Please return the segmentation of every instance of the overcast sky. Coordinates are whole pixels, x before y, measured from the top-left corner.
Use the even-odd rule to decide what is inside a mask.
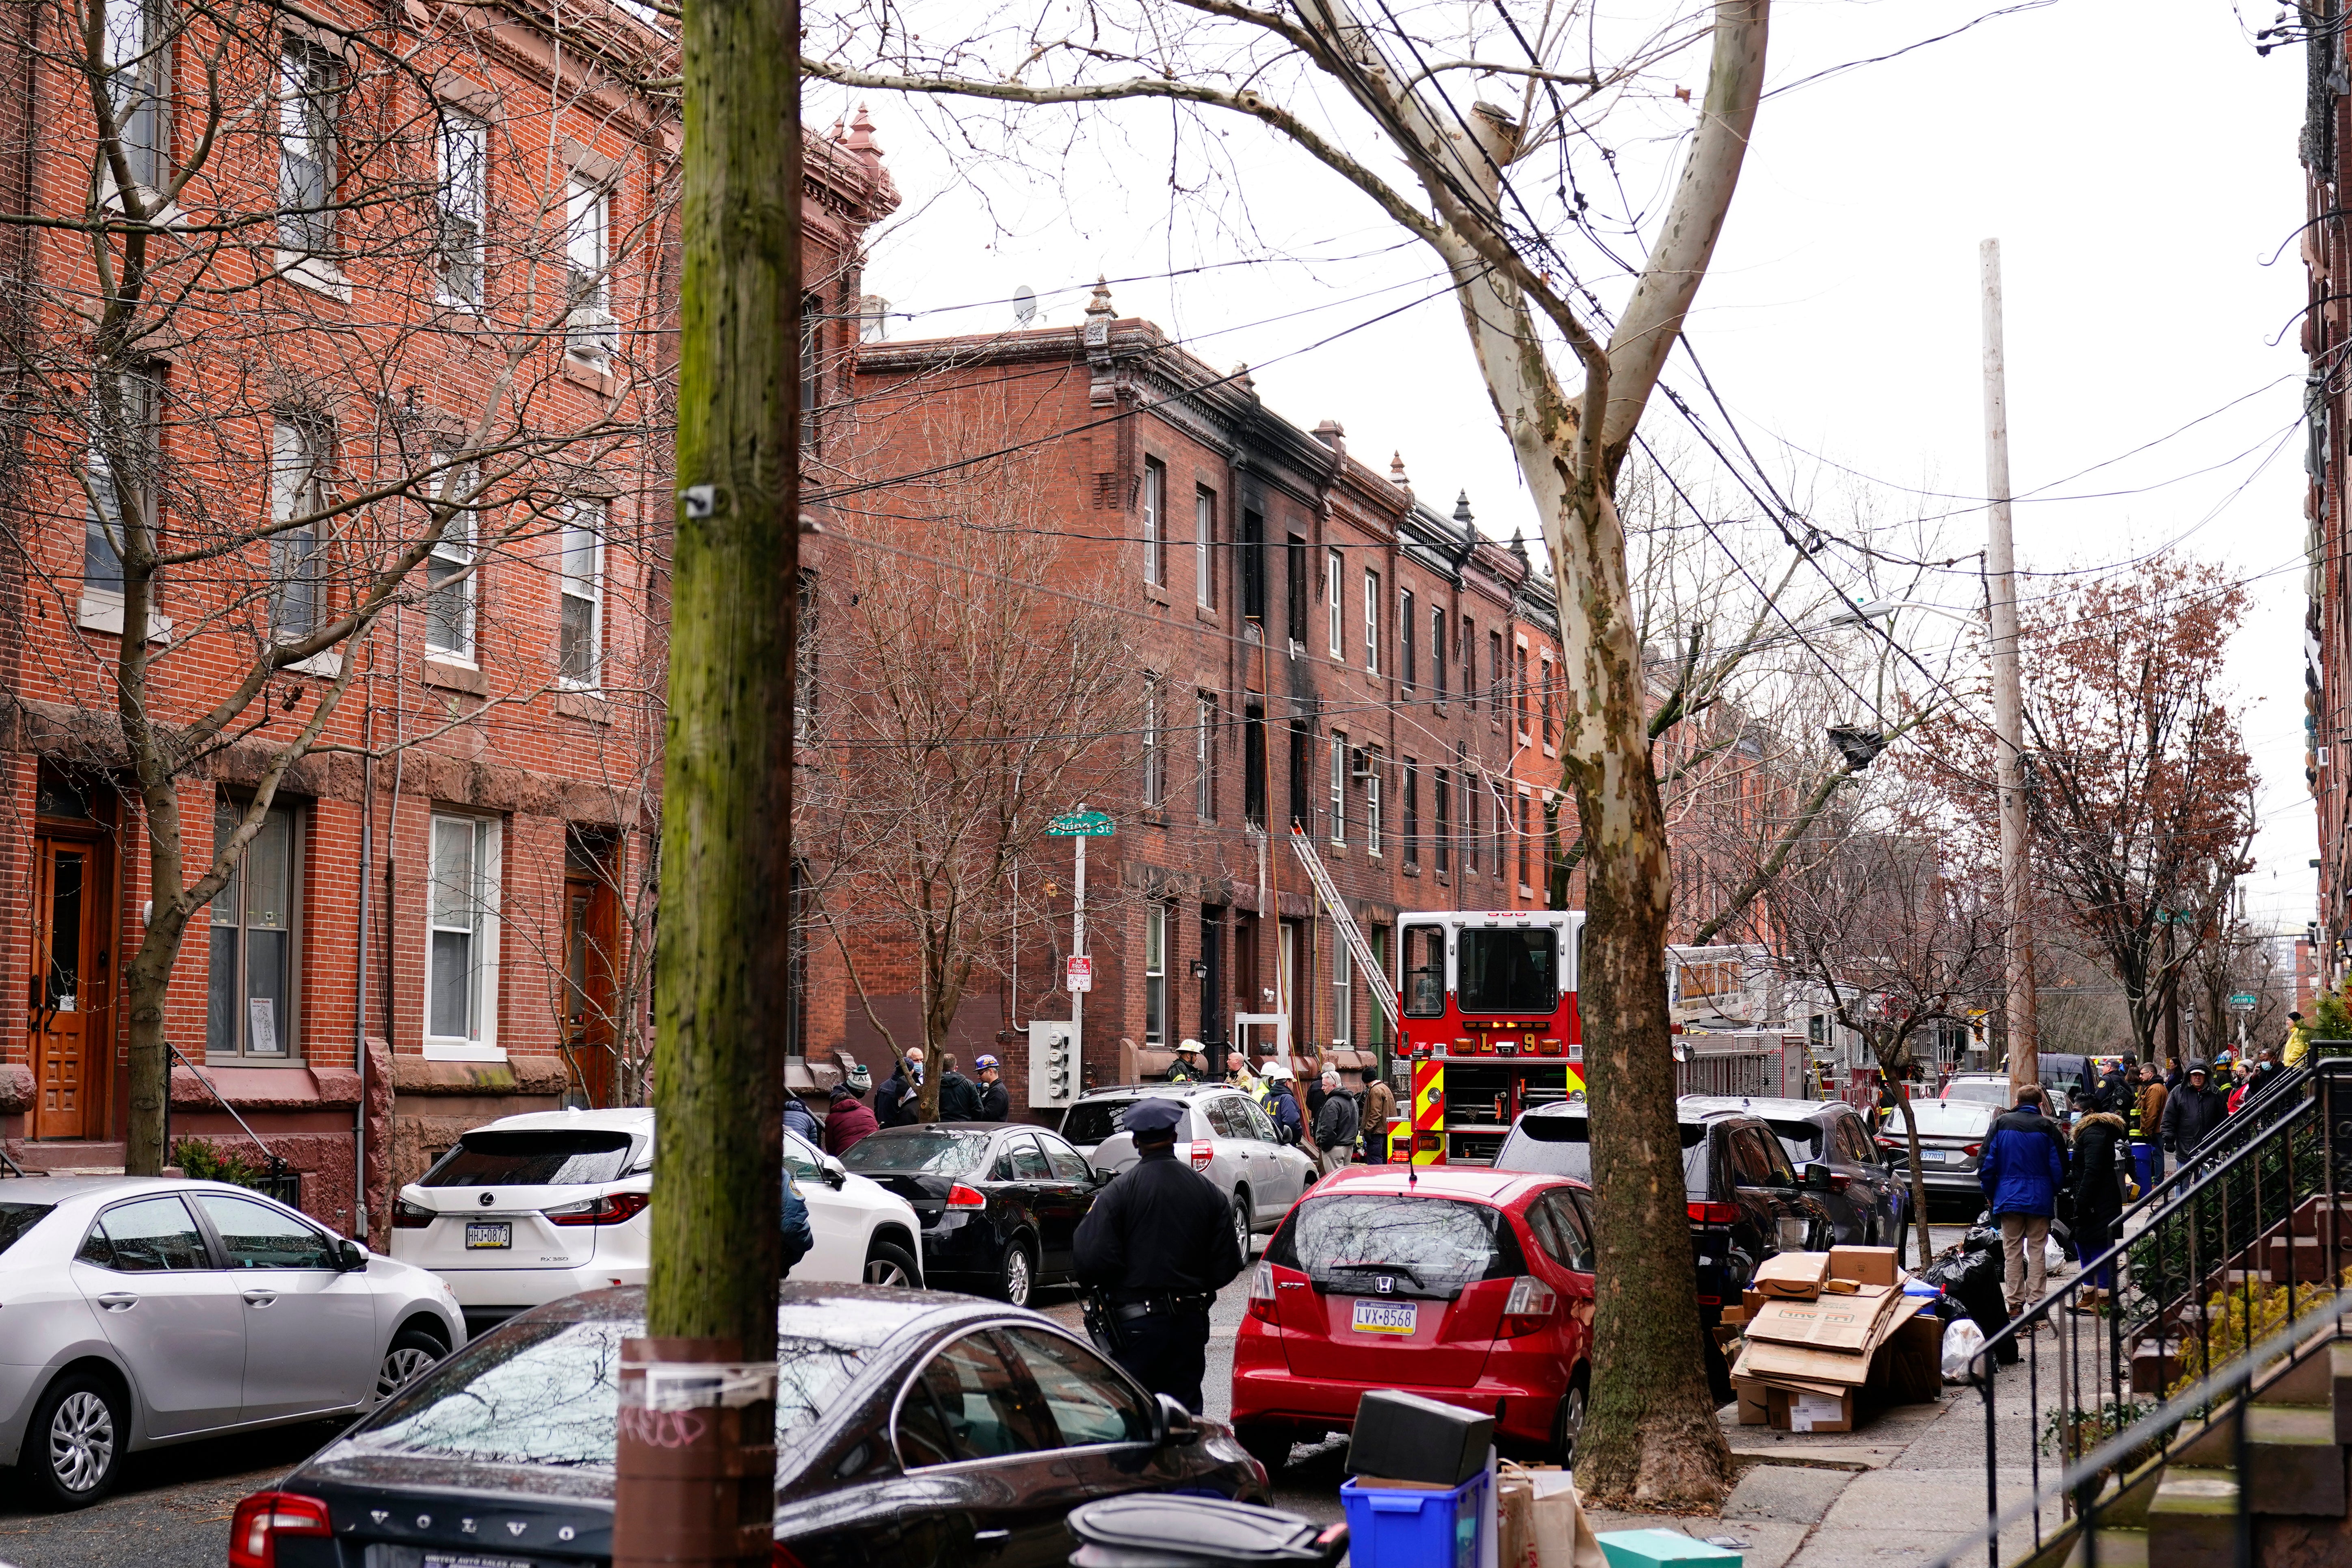
[[[2247,738],[2264,780],[2249,907],[2260,921],[2295,930],[2313,915],[2315,817],[2303,774],[2299,262],[2301,46],[2257,58],[2246,33],[2272,19],[2215,0],[2141,7],[2048,0],[1885,62],[1802,80],[1966,26],[1999,0],[1784,0],[1774,8],[1770,84],[1732,215],[1687,332],[1743,434],[1779,483],[1828,517],[1864,506],[1886,524],[1933,517],[1946,555],[1980,548],[1984,524],[1978,245],[1997,235],[2004,250],[2013,484],[2020,566],[2035,573],[2113,565],[2171,547],[2248,578],[2256,605],[2231,652]],[[1225,169],[1179,159],[1171,195],[1164,108],[1107,110],[1063,161],[1032,157],[1029,171],[961,166],[906,105],[872,99],[872,119],[907,205],[876,245],[866,287],[892,301],[894,338],[1011,327],[1015,288],[1034,289],[1044,324],[1075,324],[1095,276],[1110,276],[1121,314],[1151,317],[1218,367],[1247,360],[1265,402],[1299,425],[1341,420],[1353,453],[1381,468],[1398,449],[1422,497],[1448,503],[1463,489],[1490,531],[1538,532],[1431,260],[1353,193],[1242,124],[1222,141]],[[1633,206],[1653,206],[1691,111],[1665,99],[1604,121]],[[1974,563],[1930,577],[1916,596],[1965,608],[1978,599]],[[1957,626],[1920,615],[1897,630],[1925,650],[1950,642]],[[1680,447],[1693,438],[1659,403],[1643,432]],[[1588,157],[1596,211],[1619,202]],[[1668,382],[1704,395],[1679,359]],[[853,99],[812,93],[825,118]]]

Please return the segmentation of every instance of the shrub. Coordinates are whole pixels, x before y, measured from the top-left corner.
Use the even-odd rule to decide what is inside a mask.
[[[176,1141],[173,1148],[173,1161],[189,1179],[215,1181],[232,1184],[254,1186],[264,1173],[247,1163],[239,1152],[225,1150],[206,1140],[190,1137]]]

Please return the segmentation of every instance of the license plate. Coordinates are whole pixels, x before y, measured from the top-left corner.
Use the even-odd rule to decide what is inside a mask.
[[[1411,1336],[1415,1331],[1417,1317],[1417,1305],[1410,1302],[1401,1303],[1360,1300],[1354,1304],[1351,1326],[1355,1331]]]
[[[1923,1163],[1946,1163],[1948,1157],[1948,1152],[1940,1150],[1928,1149],[1921,1151],[1921,1158]]]
[[[466,1227],[465,1245],[467,1249],[506,1249],[511,1247],[511,1222],[469,1222]]]
[[[538,1568],[537,1564],[526,1560],[468,1554],[449,1554],[427,1551],[422,1554],[421,1568]]]

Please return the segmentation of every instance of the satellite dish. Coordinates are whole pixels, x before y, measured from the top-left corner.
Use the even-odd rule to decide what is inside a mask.
[[[1017,288],[1012,300],[1017,324],[1025,327],[1034,321],[1037,312],[1035,291],[1025,284]]]

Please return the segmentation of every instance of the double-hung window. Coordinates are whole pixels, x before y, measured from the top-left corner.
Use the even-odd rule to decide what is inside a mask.
[[[1331,1045],[1336,1049],[1350,1049],[1352,1016],[1351,956],[1345,941],[1334,942],[1332,950],[1333,1019]]]
[[[559,682],[568,687],[593,689],[601,684],[602,673],[605,506],[602,501],[583,500],[570,504],[562,530],[559,648]]]
[[[1158,459],[1146,459],[1143,475],[1141,511],[1145,582],[1152,586],[1165,587],[1167,575],[1165,500],[1167,470]]]
[[[1413,758],[1407,757],[1402,761],[1403,826],[1402,858],[1408,868],[1417,866],[1420,857],[1420,837],[1419,765]]]
[[[1215,492],[1202,487],[1195,491],[1194,554],[1197,605],[1204,609],[1213,609],[1216,605],[1214,537],[1216,505]]]
[[[486,204],[487,127],[478,118],[444,110],[438,133],[437,246],[442,301],[471,309],[482,304],[484,219]]]
[[[297,997],[294,896],[301,882],[294,808],[274,804],[253,837],[233,857],[228,879],[211,901],[206,1055],[284,1061],[299,1056],[299,1035],[292,1010]],[[224,853],[248,807],[223,798],[215,807],[215,858]]]
[[[1165,794],[1165,748],[1161,732],[1162,684],[1159,677],[1148,674],[1145,678],[1140,740],[1142,766],[1142,803],[1148,809],[1162,806]]]
[[[167,184],[164,99],[168,87],[169,53],[165,16],[160,0],[103,0],[104,58],[107,67],[108,105],[131,184],[151,194]],[[110,191],[118,181],[112,166],[102,170],[101,184]]]
[[[1411,591],[1402,591],[1400,596],[1399,631],[1399,678],[1402,686],[1409,689],[1416,684],[1416,623],[1414,597]]]
[[[1448,769],[1433,769],[1433,781],[1432,869],[1442,876],[1449,870],[1450,832],[1450,779]]]
[[[1328,734],[1328,791],[1329,838],[1334,845],[1344,845],[1347,837],[1346,794],[1348,745],[1344,734],[1335,730]]]
[[[1554,705],[1554,664],[1547,655],[1539,662],[1540,683],[1538,694],[1540,728],[1539,732],[1542,747],[1549,752],[1556,748]]]
[[[1375,676],[1381,672],[1381,581],[1379,573],[1367,570],[1364,580],[1365,669]]]
[[[1325,595],[1327,601],[1328,645],[1329,655],[1336,659],[1344,658],[1343,554],[1339,549],[1327,550]]]
[[[278,642],[297,642],[314,634],[325,609],[324,553],[320,544],[322,498],[323,435],[309,419],[280,414],[272,424],[271,633]]]
[[[1144,918],[1145,1045],[1163,1048],[1169,1037],[1167,968],[1167,937],[1169,908],[1165,903],[1156,902],[1146,905]]]
[[[572,356],[602,366],[617,349],[617,334],[610,306],[610,193],[604,183],[575,174],[567,184],[565,249],[569,319],[568,345]]]
[[[427,1055],[451,1059],[477,1059],[497,1056],[500,825],[490,819],[436,814],[431,819],[425,1044]]]
[[[1197,697],[1194,746],[1196,768],[1196,815],[1201,821],[1214,821],[1217,814],[1216,753],[1219,708],[1216,697],[1202,692]]]
[[[278,128],[279,157],[279,235],[282,247],[303,257],[328,257],[333,255],[338,224],[332,205],[337,153],[335,142],[341,81],[340,65],[324,50],[305,40],[288,38],[282,50]]]
[[[1367,747],[1363,752],[1364,769],[1365,842],[1369,855],[1378,856],[1382,853],[1383,833],[1382,806],[1382,761],[1381,752],[1376,748]]]
[[[1430,643],[1431,679],[1436,703],[1442,707],[1447,698],[1446,654],[1447,612],[1440,605],[1431,609]]]
[[[110,374],[93,393],[89,416],[87,473],[90,503],[85,510],[84,591],[119,598],[124,589],[121,549],[127,523],[152,527],[156,518],[155,491],[160,474],[159,385],[155,377],[145,370]]]
[[[469,507],[454,510],[425,561],[426,583],[425,647],[427,653],[469,662],[475,656],[476,512]],[[439,478],[440,495],[449,498],[469,498],[478,486],[478,470],[470,464],[446,470]]]

